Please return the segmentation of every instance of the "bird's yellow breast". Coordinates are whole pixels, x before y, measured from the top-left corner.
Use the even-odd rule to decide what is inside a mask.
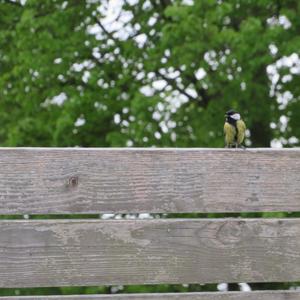
[[[227,146],[228,145],[233,144],[235,141],[236,131],[235,127],[227,122],[225,122],[224,127],[225,141]]]
[[[226,121],[224,125],[224,129],[225,139],[226,145],[229,145],[237,143],[239,145],[243,142],[245,135],[246,127],[245,123],[241,120],[239,120],[236,122],[237,132],[235,126],[227,122]]]

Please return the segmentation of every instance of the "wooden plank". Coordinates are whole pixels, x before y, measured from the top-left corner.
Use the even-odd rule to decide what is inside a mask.
[[[92,213],[117,212],[121,213],[148,212],[158,213],[187,212],[226,212],[255,211],[300,211],[300,149],[286,149],[278,150],[266,149],[228,150],[218,149],[79,149],[1,148],[0,153],[0,214],[37,214]]]
[[[1,300],[56,300],[60,299],[65,300],[83,300],[87,299],[92,300],[150,300],[217,300],[284,300],[300,300],[300,291],[255,291],[253,292],[211,292],[189,293],[148,294],[135,294],[101,295],[79,295],[71,296],[73,295],[65,296],[60,295],[58,296],[30,296],[0,297]]]
[[[91,286],[113,284],[157,284],[237,282],[272,282],[291,281],[295,282],[300,280],[300,219],[200,219],[196,220],[178,219],[163,219],[159,220],[80,220],[0,221],[0,287],[79,286]]]

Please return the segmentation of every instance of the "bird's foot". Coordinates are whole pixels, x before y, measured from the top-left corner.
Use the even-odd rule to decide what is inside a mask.
[[[243,145],[239,145],[239,149],[240,148],[244,150],[248,149]]]

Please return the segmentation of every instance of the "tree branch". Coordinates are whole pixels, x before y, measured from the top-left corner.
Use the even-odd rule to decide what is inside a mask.
[[[160,3],[163,8],[165,8],[170,5],[171,5],[171,1],[169,0],[160,0]]]
[[[16,6],[20,8],[24,6],[21,4],[21,3],[8,0],[3,2],[1,1],[0,3],[3,4],[10,4]]]
[[[155,0],[150,0],[151,4],[152,4],[153,8],[158,8],[158,5]]]
[[[114,32],[109,32],[97,17],[94,18],[95,21],[100,27],[105,34],[115,42],[118,43],[120,42],[118,40],[114,38],[113,33]]]
[[[195,101],[198,99],[193,97],[184,90],[177,86],[176,82],[174,80],[167,77],[158,71],[156,71],[156,74],[166,81],[169,85],[171,85],[174,89],[178,90],[181,94],[185,95],[189,100]]]

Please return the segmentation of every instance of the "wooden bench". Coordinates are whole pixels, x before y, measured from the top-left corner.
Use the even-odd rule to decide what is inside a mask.
[[[0,288],[70,286],[126,285],[137,284],[176,284],[236,282],[300,282],[300,218],[184,218],[120,220],[86,219],[83,214],[82,219],[43,219],[13,220],[5,219],[0,221]],[[300,211],[300,150],[292,149],[277,150],[265,149],[230,150],[216,149],[73,149],[8,148],[0,150],[0,215],[20,215],[134,213],[274,212],[283,211],[287,212]],[[214,292],[171,294],[101,295],[6,297],[1,299],[110,299],[217,300],[259,300],[300,299],[300,291],[259,291],[253,292]]]

